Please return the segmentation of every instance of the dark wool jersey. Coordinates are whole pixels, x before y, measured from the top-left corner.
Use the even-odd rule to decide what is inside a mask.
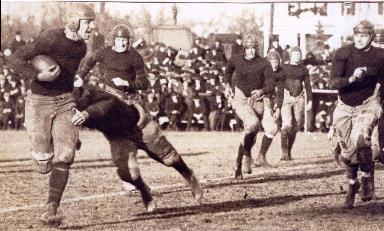
[[[272,72],[273,78],[275,81],[275,90],[274,94],[272,92],[271,97],[274,95],[274,102],[276,104],[277,108],[281,108],[283,103],[284,90],[285,82],[285,73],[281,67],[277,67],[279,68],[275,71],[277,72]]]
[[[32,93],[41,95],[54,96],[65,93],[72,92],[73,88],[74,77],[81,60],[86,55],[86,45],[83,40],[75,41],[66,38],[64,31],[64,27],[60,29],[50,30],[42,33],[33,43],[18,49],[8,62],[10,68],[17,72],[23,77],[32,79],[31,88]],[[56,80],[49,82],[36,80],[36,77],[38,73],[29,62],[27,61],[38,55],[46,55],[52,58],[60,66],[61,72]]]
[[[120,53],[113,50],[111,46],[98,50],[95,54],[85,61],[85,65],[80,68],[79,75],[83,78],[97,62],[103,63],[105,84],[111,87],[130,93],[135,93],[139,90],[146,90],[149,86],[149,81],[144,74],[144,64],[143,60],[141,56],[135,49],[131,48],[124,52]],[[129,82],[129,87],[121,86],[117,87],[111,79],[118,77],[125,80]]]
[[[383,49],[372,47],[367,51],[363,51],[356,48],[352,45],[348,45],[337,50],[333,58],[330,80],[330,86],[334,89],[339,90],[339,96],[342,102],[350,106],[355,106],[360,105],[368,98],[373,95],[376,85],[380,78],[384,78],[380,73],[384,67],[384,53]],[[364,77],[361,81],[350,83],[348,79],[354,74],[354,70],[359,67],[367,67],[367,71],[363,73]]]
[[[250,97],[253,90],[259,89],[263,89],[264,94],[271,94],[274,90],[274,81],[272,73],[272,68],[268,60],[262,57],[256,56],[250,60],[245,59],[243,54],[239,54],[234,56],[230,59],[226,68],[225,75],[225,81],[239,88],[244,93],[246,97]],[[232,81],[232,76],[235,71],[236,73]]]
[[[78,110],[82,111],[86,110],[89,114],[89,117],[83,125],[88,128],[95,129],[103,133],[108,138],[129,137],[133,132],[131,131],[139,129],[136,124],[139,120],[139,113],[132,105],[128,105],[117,98],[97,89],[75,89],[75,96]]]
[[[285,75],[285,79],[284,88],[289,91],[291,96],[296,97],[302,94],[304,87],[305,87],[306,92],[308,100],[312,100],[312,91],[309,78],[309,72],[307,68],[303,65],[299,64],[299,65],[284,64],[282,67],[283,70]],[[304,82],[304,86],[303,85]]]

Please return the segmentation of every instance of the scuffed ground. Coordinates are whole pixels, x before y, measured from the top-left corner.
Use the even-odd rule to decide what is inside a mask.
[[[273,169],[257,168],[242,181],[233,180],[233,169],[237,144],[240,139],[240,133],[193,132],[189,133],[166,133],[169,138],[202,182],[204,189],[204,199],[202,205],[197,204],[180,176],[173,169],[165,167],[150,159],[142,153],[139,154],[139,161],[144,179],[152,188],[159,209],[153,213],[145,213],[139,194],[135,191],[126,191],[116,174],[109,157],[109,148],[106,141],[99,133],[86,131],[81,133],[83,145],[75,160],[61,207],[65,219],[59,229],[68,230],[249,230],[384,230],[384,167],[377,166],[376,189],[379,200],[362,203],[358,196],[354,210],[345,210],[340,207],[345,195],[345,179],[342,169],[335,168],[330,156],[329,145],[324,134],[299,134],[293,152],[294,162],[279,162],[280,154],[279,148],[280,140],[277,136],[268,154],[269,161],[280,167]],[[48,176],[35,173],[29,157],[27,137],[25,132],[1,132],[0,141],[0,230],[51,230],[38,222],[47,196]],[[257,153],[260,146],[261,134],[252,153]]]

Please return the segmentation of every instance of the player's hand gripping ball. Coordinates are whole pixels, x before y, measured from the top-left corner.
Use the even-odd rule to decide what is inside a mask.
[[[40,81],[50,82],[55,80],[60,75],[61,71],[60,67],[51,57],[43,55],[39,55],[35,57],[31,60],[32,67],[33,66],[38,72],[37,79]]]

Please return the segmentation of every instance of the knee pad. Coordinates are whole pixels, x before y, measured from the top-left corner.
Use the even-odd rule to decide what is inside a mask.
[[[165,161],[168,163],[174,159],[179,155],[175,149],[166,138],[165,136],[160,136],[158,139],[151,143],[147,143],[148,150],[153,154],[151,155],[155,155],[154,158],[157,159],[161,160],[165,165]]]
[[[52,163],[53,153],[46,153],[37,151],[32,149],[31,152],[31,154],[33,158],[33,160],[37,168],[37,171],[42,174],[45,174],[50,173],[53,167]]]
[[[258,120],[250,123],[246,123],[244,129],[245,132],[250,133],[254,132],[258,132],[260,128],[260,123]]]
[[[366,133],[360,133],[357,139],[356,148],[358,149],[363,148],[363,149],[371,146],[371,138],[370,134]]]
[[[180,155],[175,151],[177,150],[174,150],[172,151],[162,159],[164,165],[168,167],[172,166],[180,160]]]
[[[290,126],[284,126],[281,128],[281,132],[283,133],[287,133],[285,134],[291,133],[291,132],[293,128]]]

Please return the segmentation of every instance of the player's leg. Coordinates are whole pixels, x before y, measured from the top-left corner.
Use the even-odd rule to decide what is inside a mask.
[[[373,103],[368,106],[364,105],[365,109],[361,109],[360,114],[355,121],[351,133],[351,142],[356,146],[357,158],[360,165],[360,169],[362,172],[361,180],[362,186],[362,190],[361,197],[363,201],[367,201],[372,199],[374,191],[373,184],[373,180],[371,174],[373,170],[372,141],[372,132],[376,124],[377,124],[380,113],[379,111],[375,112],[375,107],[379,107],[379,104],[376,105]]]
[[[289,149],[289,136],[292,130],[293,120],[292,112],[293,108],[293,103],[290,101],[286,100],[286,95],[284,95],[284,101],[281,110],[282,127],[281,130],[281,145],[282,153],[281,160],[285,161],[290,160]]]
[[[186,181],[190,187],[193,195],[196,201],[200,202],[203,196],[203,192],[200,183],[191,168],[189,168],[177,151],[164,135],[162,133],[157,123],[151,120],[142,130],[142,139],[140,147],[153,159],[165,165],[166,166],[174,168]]]
[[[137,155],[137,148],[133,142],[125,138],[108,138],[111,150],[112,160],[117,168],[117,173],[120,179],[125,182],[129,183],[136,187],[139,191],[141,195],[142,200],[145,207],[148,212],[152,212],[156,209],[156,205],[151,192],[150,188],[146,185],[141,176],[139,168],[136,157]]]
[[[347,176],[348,185],[348,189],[343,206],[344,207],[349,209],[353,208],[356,193],[357,193],[360,186],[360,184],[357,178],[357,174],[359,166],[356,164],[348,164],[346,165],[345,165]]]
[[[252,171],[251,165],[252,163],[251,150],[254,144],[255,144],[257,132],[260,130],[261,123],[256,113],[254,108],[260,105],[250,105],[246,100],[238,98],[233,100],[233,106],[235,110],[238,117],[242,120],[244,129],[243,132],[243,137],[239,145],[238,156],[236,162],[235,174],[235,178],[240,179],[242,178],[241,170],[242,164],[241,162],[244,155],[244,172],[250,174]]]
[[[277,133],[278,129],[277,122],[273,117],[272,113],[273,111],[273,107],[270,98],[264,98],[264,109],[261,123],[264,129],[264,134],[262,140],[261,145],[258,156],[255,161],[255,166],[258,167],[274,167],[268,163],[266,158],[266,154],[272,142],[273,138]]]
[[[57,104],[56,111],[52,124],[52,128],[51,132],[54,149],[54,155],[52,163],[52,169],[49,180],[49,195],[47,203],[47,209],[42,218],[43,221],[54,225],[60,223],[61,219],[57,212],[57,209],[60,205],[61,200],[67,184],[69,176],[69,170],[74,159],[76,143],[78,139],[78,128],[70,122],[74,112],[71,110],[75,105],[73,98],[67,94],[64,98],[55,100],[56,106]]]
[[[353,208],[354,203],[356,194],[360,186],[360,184],[357,178],[357,172],[359,167],[356,155],[356,146],[352,144],[350,137],[352,129],[352,107],[347,106],[340,102],[339,101],[337,105],[333,114],[333,119],[334,127],[336,135],[337,143],[340,146],[341,152],[339,159],[341,160],[346,170],[346,175],[348,182],[348,189],[343,206],[346,208]]]
[[[384,104],[382,104],[382,109],[383,111],[381,117],[379,118],[378,125],[378,130],[379,150],[379,155],[378,159],[383,165],[384,163]]]
[[[36,95],[28,94],[25,107],[25,112],[26,116],[25,120],[26,128],[30,142],[31,146],[31,151],[32,159],[35,165],[38,172],[44,174],[49,173],[52,169],[53,148],[52,141],[51,130],[52,122],[53,108],[48,105],[49,100],[47,98],[43,98]]]
[[[288,134],[288,153],[290,158],[288,159],[292,159],[292,153],[291,153],[293,145],[296,139],[297,132],[301,130],[303,128],[305,120],[305,99],[304,95],[303,95],[296,97],[295,102],[293,106],[293,113],[294,117],[293,121],[294,121],[293,125],[297,125],[292,127],[291,131]]]

